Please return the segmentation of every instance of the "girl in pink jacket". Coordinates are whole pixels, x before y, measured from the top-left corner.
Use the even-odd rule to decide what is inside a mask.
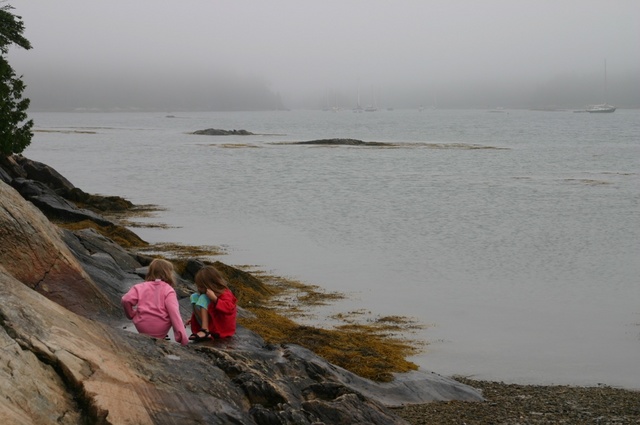
[[[122,298],[121,302],[126,316],[133,321],[138,332],[157,338],[163,338],[168,335],[169,328],[173,327],[175,341],[185,346],[188,342],[185,327],[180,314],[177,296],[173,287],[175,281],[173,265],[169,261],[161,259],[154,259],[149,266],[145,282],[134,285]]]

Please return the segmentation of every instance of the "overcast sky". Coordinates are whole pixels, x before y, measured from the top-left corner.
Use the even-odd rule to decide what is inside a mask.
[[[314,90],[344,90],[348,87],[376,87],[378,93],[409,85],[429,86],[506,81],[538,83],[561,76],[602,74],[606,58],[609,78],[640,70],[640,0],[628,0],[274,0],[121,0],[10,0],[15,14],[22,17],[33,49],[28,51],[11,50],[10,60],[16,70],[27,78],[41,71],[99,78],[107,73],[151,79],[171,76],[199,80],[220,74],[263,78],[273,90],[288,97]]]

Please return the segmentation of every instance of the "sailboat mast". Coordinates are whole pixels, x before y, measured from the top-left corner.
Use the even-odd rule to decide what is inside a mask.
[[[586,112],[595,113],[611,113],[616,111],[616,107],[608,104],[607,99],[607,64],[605,58],[604,63],[604,80],[603,84],[604,96],[604,103],[590,106],[586,109]]]
[[[604,99],[605,105],[607,102],[607,67],[606,58],[604,61]]]

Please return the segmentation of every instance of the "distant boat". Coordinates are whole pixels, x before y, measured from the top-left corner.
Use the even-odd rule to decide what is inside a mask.
[[[328,97],[326,94],[324,100],[323,104],[322,111],[329,111],[332,109],[329,106]]]
[[[342,109],[338,104],[338,95],[334,93],[333,98],[333,106],[329,106],[329,104],[328,100],[325,100],[324,106],[322,108],[323,111],[327,112],[329,111],[334,112],[338,112],[342,111]]]
[[[616,107],[607,103],[603,103],[605,104],[591,105],[586,109],[586,112],[593,113],[611,113],[615,111]]]
[[[593,113],[613,113],[616,109],[616,107],[607,103],[606,101],[607,93],[607,73],[606,60],[605,58],[604,67],[604,95],[605,103],[599,104],[591,105],[587,107],[586,112]]]
[[[329,108],[328,103],[329,102],[325,101],[325,105],[322,110],[325,111],[338,112],[342,110],[342,108],[337,105],[337,97],[334,93],[334,106],[330,107]]]
[[[372,88],[372,94],[373,102],[372,104],[368,104],[364,109],[365,112],[374,112],[378,110],[377,105],[376,107],[377,103],[373,87]]]
[[[364,111],[360,103],[360,89],[358,84],[357,97],[357,104],[355,108],[353,108],[353,112],[356,113],[360,113]]]
[[[337,94],[334,94],[334,105],[331,109],[332,112],[337,113],[335,112],[339,112],[343,109],[341,107],[337,105]]]

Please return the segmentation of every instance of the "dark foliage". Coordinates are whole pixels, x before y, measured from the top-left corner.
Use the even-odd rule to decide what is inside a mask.
[[[16,153],[20,153],[31,143],[33,121],[29,120],[26,112],[31,100],[22,97],[25,85],[21,77],[17,76],[5,57],[8,51],[9,46],[13,44],[26,49],[30,49],[31,45],[27,39],[23,37],[24,26],[20,17],[13,15],[10,6],[6,5],[0,8],[0,135],[0,155],[7,156]]]

